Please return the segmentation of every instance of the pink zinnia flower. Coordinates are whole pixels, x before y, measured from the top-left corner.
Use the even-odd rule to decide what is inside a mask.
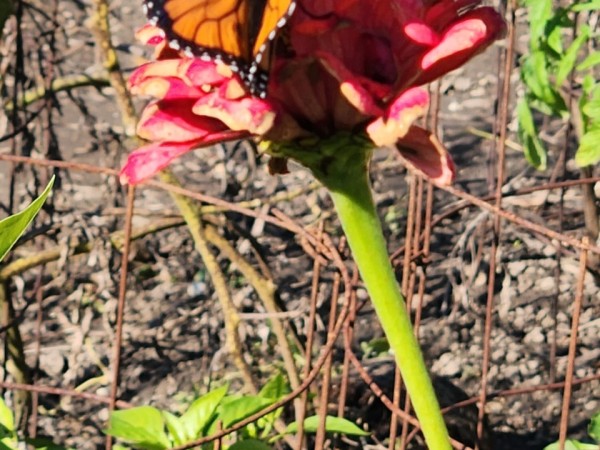
[[[359,135],[369,140],[373,147],[394,145],[409,164],[440,182],[449,183],[454,175],[453,160],[429,132],[412,124],[427,109],[429,97],[423,85],[456,68],[487,47],[504,33],[504,21],[493,9],[479,6],[479,0],[303,0],[297,0],[297,8],[284,30],[286,38],[275,42],[268,86],[264,99],[252,95],[237,74],[224,64],[185,57],[166,46],[161,31],[150,26],[145,27],[137,34],[143,41],[157,47],[157,61],[143,65],[132,74],[129,83],[134,94],[151,96],[156,99],[144,109],[137,133],[151,143],[130,154],[121,174],[122,182],[138,183],[150,177],[186,152],[221,141],[253,137],[276,144],[293,145],[308,138],[327,140],[341,133]],[[273,169],[282,164],[271,164]]]

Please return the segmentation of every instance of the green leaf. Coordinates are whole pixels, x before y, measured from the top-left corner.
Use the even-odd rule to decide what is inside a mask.
[[[595,128],[586,133],[581,137],[580,144],[575,156],[575,161],[579,167],[583,167],[593,165],[600,161],[600,128]]]
[[[541,141],[538,137],[532,114],[527,102],[523,100],[519,104],[517,109],[519,128],[519,135],[523,146],[525,157],[530,164],[539,170],[545,170],[547,162],[547,154]]]
[[[600,84],[594,82],[592,85],[589,81],[589,77],[586,77],[582,86],[585,89],[579,103],[580,112],[584,115],[584,128],[586,131],[594,127],[594,123],[600,123]]]
[[[390,348],[389,341],[384,336],[379,338],[375,338],[367,342],[364,341],[360,343],[361,351],[362,349],[365,358],[376,357],[389,352]]]
[[[564,54],[563,45],[564,28],[570,28],[574,25],[568,15],[569,11],[561,7],[557,7],[549,18],[544,28],[544,34],[538,38],[541,44],[541,48],[548,54],[546,56],[550,64],[555,58],[559,58]]]
[[[576,62],[577,56],[580,48],[588,39],[590,34],[590,30],[588,26],[582,25],[578,31],[578,34],[561,59],[557,67],[555,83],[555,87],[559,88],[572,70]]]
[[[282,398],[290,392],[288,384],[284,376],[280,372],[273,377],[267,381],[258,394],[259,397],[265,398],[272,399],[276,401]]]
[[[529,16],[531,39],[530,44],[534,50],[536,44],[541,37],[545,36],[545,31],[546,25],[552,14],[552,0],[527,0],[523,3],[529,8]]]
[[[2,398],[0,398],[0,450],[16,450],[18,443],[15,428],[14,420],[12,411],[6,404]]]
[[[290,392],[289,386],[284,376],[280,373],[271,378],[263,387],[258,394],[259,397],[270,399],[276,402],[282,398]],[[276,421],[281,415],[283,411],[283,408],[279,408],[274,411],[260,418],[256,424],[259,429],[262,429],[261,437],[267,437],[273,428]]]
[[[598,450],[598,445],[585,443],[575,440],[567,439],[565,442],[564,450]],[[543,448],[546,450],[559,450],[559,442],[555,442]]]
[[[2,398],[0,398],[0,425],[6,430],[11,433],[15,432],[15,428],[13,414],[10,408],[6,404]]]
[[[230,446],[228,450],[272,450],[272,447],[271,447],[262,441],[254,439],[246,439],[248,440],[239,441]]]
[[[568,109],[563,99],[557,90],[552,87],[549,82],[550,76],[547,69],[546,53],[540,50],[531,53],[528,57],[524,59],[521,69],[521,77],[527,88],[528,92],[528,97],[532,97],[544,105],[548,111],[547,114],[551,114],[563,117],[568,113]]]
[[[585,75],[582,81],[582,87],[583,91],[586,96],[589,96],[592,92],[597,86],[596,82],[594,77],[589,74]]]
[[[14,445],[9,445],[13,443],[11,442],[3,440],[1,441],[0,442],[0,450],[18,450],[18,449],[15,442]]]
[[[165,431],[165,425],[163,416],[160,410],[149,406],[143,406],[112,412],[110,419],[110,428],[104,431],[105,433],[123,440],[135,446],[133,447],[151,450],[163,450],[171,447],[171,445]]]
[[[6,218],[0,222],[0,262],[14,245],[24,232],[37,214],[45,201],[50,192],[55,178],[53,176],[48,185],[42,194],[25,209],[21,212]]]
[[[593,439],[600,445],[600,411],[592,416],[590,423],[588,426],[588,432],[589,436]]]
[[[578,64],[576,68],[579,72],[580,71],[586,70],[595,66],[600,63],[600,52],[592,52],[579,64]]]
[[[521,77],[527,88],[530,94],[539,99],[544,99],[546,95],[544,91],[547,89],[549,77],[546,68],[546,61],[544,52],[540,51],[535,51],[523,59],[521,69]]]
[[[165,421],[166,427],[169,433],[172,443],[177,446],[184,444],[188,441],[185,434],[185,429],[179,417],[167,411],[162,411],[163,416]]]
[[[226,394],[228,389],[228,384],[208,393],[194,401],[185,413],[181,416],[180,421],[183,426],[185,443],[200,437],[214,417],[218,406],[220,405]]]
[[[346,419],[338,417],[328,416],[327,415],[325,427],[326,431],[330,433],[340,433],[348,435],[367,436],[371,434],[360,428],[352,422]],[[321,418],[318,416],[312,416],[304,419],[304,430],[308,433],[316,433],[320,423]],[[293,422],[286,427],[286,433],[293,433],[297,432],[298,427],[296,422]]]
[[[600,0],[592,0],[592,1],[584,3],[578,2],[573,2],[569,7],[570,10],[574,12],[580,12],[585,11],[596,10],[600,9]]]
[[[228,428],[270,405],[276,401],[272,399],[268,399],[256,396],[242,396],[244,397],[231,398],[228,401],[221,404],[220,410],[218,418],[222,421],[223,428]]]
[[[584,104],[581,108],[582,112],[586,117],[589,120],[597,122],[600,122],[600,98],[593,98]]]

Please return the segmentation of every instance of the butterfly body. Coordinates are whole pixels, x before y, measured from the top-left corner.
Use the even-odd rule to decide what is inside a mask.
[[[182,51],[189,56],[214,61],[220,61],[230,66],[232,70],[239,73],[251,92],[263,95],[266,89],[268,64],[264,64],[264,56],[268,48],[268,44],[276,37],[278,31],[287,21],[295,9],[295,0],[144,0],[144,7],[148,18],[152,24],[162,29],[170,46],[175,49]]]

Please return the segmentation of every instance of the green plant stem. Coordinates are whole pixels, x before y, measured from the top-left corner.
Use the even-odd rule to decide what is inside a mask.
[[[451,448],[449,437],[439,406],[418,342],[413,333],[410,317],[390,262],[381,226],[372,197],[368,176],[367,164],[371,152],[364,151],[358,155],[354,152],[354,157],[335,159],[328,167],[326,173],[315,173],[329,190],[360,273],[395,357],[428,446],[432,450],[447,450]]]

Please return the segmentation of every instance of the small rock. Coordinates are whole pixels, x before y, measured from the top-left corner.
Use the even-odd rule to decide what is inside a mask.
[[[524,342],[528,344],[540,344],[545,342],[545,336],[544,336],[540,327],[536,327],[531,330],[531,331],[527,333],[523,339]]]
[[[64,373],[65,367],[65,360],[61,352],[57,349],[44,349],[40,355],[40,369],[47,373],[49,376],[54,378],[59,377]]]
[[[520,357],[518,352],[510,348],[506,354],[505,361],[510,364],[512,364],[518,361]]]
[[[470,78],[462,76],[458,76],[455,80],[453,84],[455,89],[458,91],[466,91],[473,87]]]
[[[443,353],[439,358],[433,365],[433,371],[437,373],[442,376],[446,376],[451,377],[456,376],[460,373],[461,369],[458,358],[452,353]]]
[[[556,254],[556,250],[554,246],[550,245],[546,245],[545,247],[544,245],[542,252],[544,256],[549,257],[554,257]]]
[[[514,383],[518,379],[519,371],[518,367],[514,365],[510,365],[502,369],[502,375],[504,379],[509,380]]]
[[[516,329],[520,330],[524,328],[525,327],[526,319],[525,314],[523,308],[520,307],[515,309],[515,316],[513,322],[513,327]]]
[[[555,289],[555,282],[554,277],[548,276],[543,278],[536,281],[535,284],[536,288],[541,291],[551,291]]]
[[[583,405],[585,410],[590,411],[596,412],[600,406],[600,402],[599,402],[595,400],[589,400],[583,403],[585,404]]]
[[[502,348],[498,348],[492,352],[491,359],[494,362],[500,362],[506,359],[504,349]]]
[[[508,273],[514,277],[524,272],[527,267],[527,261],[521,260],[519,261],[512,261],[507,264]]]

